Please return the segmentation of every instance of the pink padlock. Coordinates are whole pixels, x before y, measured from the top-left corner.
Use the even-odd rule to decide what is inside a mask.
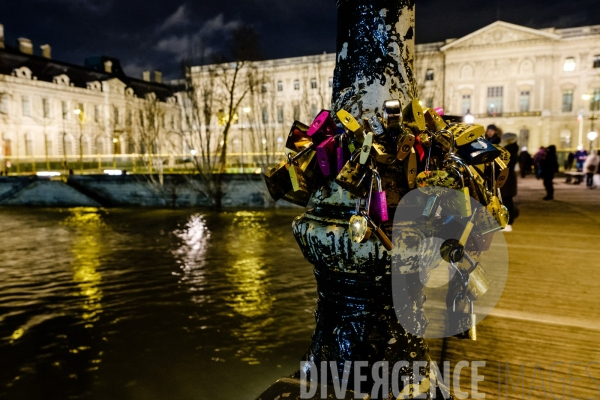
[[[336,159],[337,154],[336,149],[336,142],[335,137],[327,137],[323,142],[318,145],[316,150],[317,160],[321,170],[324,176],[329,177],[334,173],[337,166]]]
[[[382,190],[381,178],[377,170],[373,169],[372,172],[375,178],[377,185],[377,192],[374,193],[370,208],[370,215],[377,224],[388,221],[389,217],[388,214],[387,199],[386,192]]]
[[[438,108],[434,108],[435,112],[440,116],[444,116],[445,112],[443,108],[441,107],[436,107]]]
[[[317,145],[321,143],[325,140],[330,136],[334,136],[337,132],[337,126],[335,122],[331,116],[330,111],[322,110],[317,116],[308,129],[307,134],[312,140]]]

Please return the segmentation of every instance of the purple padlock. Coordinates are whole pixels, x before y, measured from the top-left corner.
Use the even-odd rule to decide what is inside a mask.
[[[389,220],[387,202],[386,192],[382,190],[381,178],[377,170],[373,169],[372,174],[373,172],[377,185],[377,191],[373,195],[370,208],[370,215],[374,220],[378,224]]]
[[[324,176],[329,177],[335,172],[334,167],[337,167],[336,160],[337,153],[336,150],[336,142],[335,137],[328,137],[321,143],[317,146],[316,153],[318,163],[321,170]]]
[[[335,135],[337,131],[337,126],[331,116],[330,111],[322,110],[317,116],[308,129],[307,134],[312,140],[317,145],[321,143],[329,137]]]
[[[346,136],[344,134],[339,136],[338,146],[336,149],[337,173],[339,174],[345,165],[348,160],[350,155],[346,140]]]

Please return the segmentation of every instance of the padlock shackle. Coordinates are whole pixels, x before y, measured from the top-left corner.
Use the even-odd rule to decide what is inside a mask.
[[[446,129],[445,129],[438,131],[436,134],[436,136],[441,134],[446,133],[450,136],[451,142],[451,148],[450,148],[448,156],[454,155],[455,151],[455,141],[454,134]]]

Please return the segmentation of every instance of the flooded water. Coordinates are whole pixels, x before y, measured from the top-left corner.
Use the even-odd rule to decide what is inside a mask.
[[[232,211],[220,214],[198,211],[68,209],[62,210],[0,209],[0,399],[191,399],[198,400],[253,399],[278,378],[294,372],[309,342],[314,324],[313,311],[316,304],[315,284],[311,266],[304,260],[291,233],[291,222],[300,211]]]

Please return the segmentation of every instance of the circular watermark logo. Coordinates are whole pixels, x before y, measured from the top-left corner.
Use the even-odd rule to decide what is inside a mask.
[[[489,314],[499,301],[507,279],[509,264],[507,245],[500,226],[493,215],[504,212],[499,203],[493,201],[486,207],[470,197],[468,191],[450,189],[441,187],[424,187],[413,190],[403,197],[395,212],[392,241],[395,245],[392,254],[392,288],[394,305],[398,319],[406,331],[420,337],[431,338],[456,337],[475,338],[475,326]]]

